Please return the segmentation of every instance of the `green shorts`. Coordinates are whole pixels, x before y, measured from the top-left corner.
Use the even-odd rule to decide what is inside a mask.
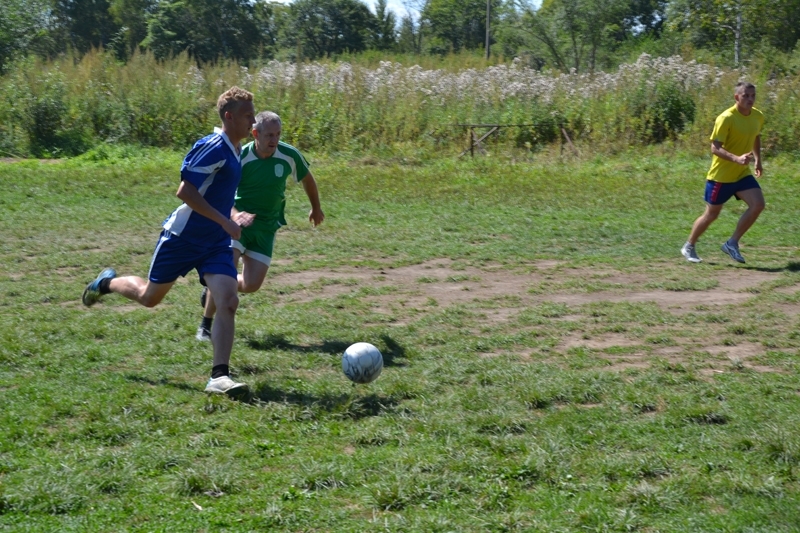
[[[243,227],[240,239],[232,241],[232,247],[237,250],[242,254],[252,258],[269,266],[271,262],[276,233],[276,230],[268,230],[250,226]]]

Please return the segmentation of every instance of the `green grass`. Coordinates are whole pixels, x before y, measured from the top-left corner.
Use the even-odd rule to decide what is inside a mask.
[[[273,266],[261,292],[242,296],[232,363],[236,375],[253,389],[252,401],[240,403],[203,394],[212,351],[192,338],[200,316],[196,275],[192,272],[156,309],[143,309],[111,295],[89,310],[79,303],[83,287],[104,266],[114,266],[121,274],[145,274],[161,221],[175,206],[181,155],[122,148],[99,159],[89,156],[56,164],[29,162],[0,165],[4,193],[0,198],[0,531],[721,531],[795,531],[800,520],[800,385],[798,375],[800,284],[797,219],[800,166],[791,160],[769,160],[762,183],[769,207],[742,243],[747,265],[735,265],[718,251],[743,207],[732,202],[698,245],[703,264],[689,265],[678,251],[699,212],[707,159],[655,150],[577,161],[543,153],[535,159],[415,160],[311,156],[327,219],[318,230],[307,227],[307,203],[300,187],[289,189],[289,226],[279,233]],[[376,383],[354,387],[341,373],[340,356],[346,345],[368,341],[382,349],[386,366]]]

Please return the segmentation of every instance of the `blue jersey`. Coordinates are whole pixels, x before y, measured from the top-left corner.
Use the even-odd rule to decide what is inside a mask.
[[[225,134],[216,128],[214,133],[199,140],[185,157],[181,169],[181,180],[194,185],[207,202],[225,216],[229,216],[234,203],[235,193],[240,181],[242,172],[238,152]],[[190,242],[212,246],[224,243],[230,244],[230,237],[219,224],[195,212],[184,203],[174,211],[163,223],[164,229]]]

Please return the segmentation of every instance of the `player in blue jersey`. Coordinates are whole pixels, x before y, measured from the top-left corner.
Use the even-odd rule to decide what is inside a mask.
[[[255,117],[252,93],[233,86],[218,98],[217,108],[223,127],[199,140],[185,157],[181,169],[181,181],[176,194],[183,203],[165,221],[153,255],[147,280],[136,276],[117,277],[115,269],[106,268],[85,289],[82,300],[87,307],[95,304],[103,294],[116,293],[148,307],[157,306],[172,287],[177,279],[196,269],[203,285],[212,289],[219,308],[213,332],[213,359],[212,374],[205,391],[211,393],[225,393],[236,398],[248,392],[247,385],[233,381],[229,374],[229,362],[233,344],[235,312],[238,306],[237,285],[237,270],[234,265],[231,239],[240,239],[241,229],[238,217],[231,218],[235,192],[241,179],[240,142],[249,136]]]
[[[285,192],[287,180],[301,183],[311,205],[309,220],[315,227],[325,220],[320,204],[317,184],[309,169],[309,164],[298,150],[289,144],[280,141],[282,125],[279,115],[266,111],[258,114],[252,133],[255,140],[243,147],[241,159],[242,177],[236,195],[234,212],[243,227],[241,237],[233,239],[234,264],[238,264],[240,256],[243,264],[242,271],[238,278],[238,291],[244,293],[256,292],[261,286],[270,266],[276,233],[279,228],[287,224],[285,217]],[[204,315],[195,337],[202,341],[214,339],[213,318],[216,311],[216,294],[213,287],[205,287],[200,301],[204,308]],[[214,298],[208,298],[209,291]]]

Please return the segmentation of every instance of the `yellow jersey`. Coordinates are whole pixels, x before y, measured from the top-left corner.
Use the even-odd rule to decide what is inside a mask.
[[[763,112],[753,107],[749,116],[742,115],[735,105],[718,115],[710,140],[721,142],[724,149],[737,156],[743,155],[753,150],[756,138],[760,135],[764,120]],[[713,155],[710,169],[707,175],[707,180],[723,183],[734,183],[747,176],[752,174],[749,165],[741,165]]]

